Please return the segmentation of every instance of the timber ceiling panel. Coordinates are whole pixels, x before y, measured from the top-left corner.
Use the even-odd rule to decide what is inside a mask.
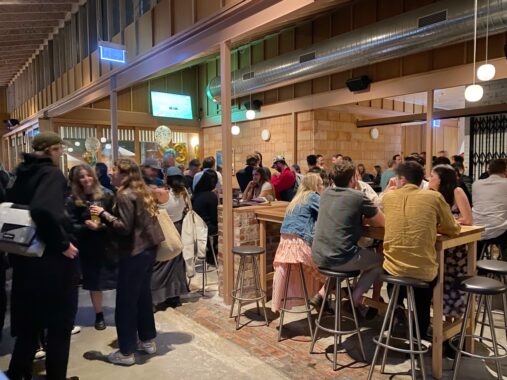
[[[0,86],[6,86],[9,82],[54,30],[57,27],[63,22],[72,9],[73,4],[77,4],[79,0],[0,0]]]

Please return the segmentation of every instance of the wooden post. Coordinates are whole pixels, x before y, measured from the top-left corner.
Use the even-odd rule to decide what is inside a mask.
[[[426,175],[429,176],[432,168],[433,144],[433,130],[432,126],[433,122],[434,95],[434,90],[427,91],[427,101],[426,124]]]
[[[112,163],[118,160],[119,155],[118,134],[117,109],[117,100],[116,81],[116,77],[112,76],[111,79],[110,105],[111,117],[111,159]]]
[[[298,137],[297,131],[298,127],[297,118],[297,112],[293,112],[292,114],[293,134],[293,164],[298,164],[298,150],[297,135]]]
[[[232,252],[234,235],[233,228],[232,189],[232,136],[230,131],[231,127],[231,60],[230,43],[227,41],[220,43],[220,65],[221,87],[222,149],[223,171],[223,212],[222,216],[223,250],[223,278],[224,300],[224,304],[231,304],[232,300],[231,293],[233,285],[234,267],[234,260]]]

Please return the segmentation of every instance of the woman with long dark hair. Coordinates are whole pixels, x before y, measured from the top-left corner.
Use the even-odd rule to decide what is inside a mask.
[[[269,180],[265,170],[261,167],[257,167],[253,169],[252,176],[252,181],[249,182],[244,192],[243,199],[248,201],[254,198],[264,197],[269,201],[275,201],[275,195],[273,187]]]
[[[115,318],[118,337],[119,350],[108,355],[108,359],[112,364],[129,365],[135,364],[134,354],[138,349],[153,355],[157,350],[155,342],[156,332],[152,308],[151,279],[153,264],[155,260],[157,246],[165,239],[157,219],[157,205],[151,191],[144,183],[139,166],[134,161],[127,159],[119,159],[115,165],[115,169],[113,177],[113,184],[118,187],[116,202],[112,213],[107,212],[104,208],[94,205],[90,207],[91,214],[99,217],[111,230],[114,234],[112,239],[120,256],[118,267],[118,281],[117,288]],[[96,229],[101,228],[96,223]]]
[[[94,224],[90,225],[92,218],[88,205],[93,204],[101,205],[107,212],[112,212],[114,196],[113,192],[101,186],[92,168],[85,164],[74,167],[71,185],[71,195],[67,201],[67,210],[71,218],[75,237],[80,254],[80,261],[83,280],[83,289],[90,291],[91,300],[96,314],[95,327],[98,331],[106,328],[102,307],[102,291],[116,289],[117,269],[115,261],[106,251],[107,235],[105,225],[96,230]]]
[[[445,266],[444,270],[446,274],[444,277],[444,315],[449,318],[458,318],[463,315],[465,308],[465,294],[458,289],[459,282],[459,278],[467,274],[467,245],[462,245],[445,250]],[[462,225],[472,225],[472,211],[466,195],[462,189],[458,186],[458,182],[455,170],[449,165],[438,165],[433,168],[430,176],[429,185],[430,189],[441,193],[448,204],[457,221]]]
[[[161,305],[172,307],[176,307],[180,305],[180,295],[187,294],[189,291],[186,279],[185,268],[185,262],[181,254],[172,259],[164,262],[155,261],[153,268],[151,284],[151,288],[154,306]],[[167,183],[169,190],[162,188],[157,188],[154,192],[158,204],[158,208],[165,209],[181,236],[182,223],[185,211],[188,202],[190,202],[189,195],[186,189],[183,174],[179,168],[175,167],[169,167],[166,172],[167,178]]]

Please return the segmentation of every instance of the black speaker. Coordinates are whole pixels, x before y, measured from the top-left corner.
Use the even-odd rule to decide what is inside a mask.
[[[243,105],[247,110],[251,110],[250,109],[257,111],[260,111],[261,107],[263,103],[261,100],[255,99],[252,102],[252,104],[250,104],[250,101],[246,101]]]
[[[363,75],[363,76],[351,78],[346,81],[346,85],[351,92],[355,92],[365,90],[369,87],[369,85],[372,81],[367,75]]]

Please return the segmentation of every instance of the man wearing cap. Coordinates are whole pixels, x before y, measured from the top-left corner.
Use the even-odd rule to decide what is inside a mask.
[[[142,163],[141,168],[142,172],[144,181],[145,181],[146,185],[154,185],[158,187],[164,184],[163,180],[159,177],[159,173],[161,173],[161,168],[158,163],[156,159],[147,159]]]
[[[294,191],[293,191],[296,182],[296,178],[295,174],[291,171],[286,162],[284,156],[278,155],[273,160],[272,168],[276,169],[278,173],[274,174],[271,181],[276,193],[276,199],[286,201],[291,201],[294,195]]]
[[[78,282],[76,257],[78,252],[70,240],[70,223],[65,214],[64,205],[66,186],[66,180],[58,167],[59,161],[63,153],[62,140],[58,134],[51,132],[42,132],[33,139],[33,154],[24,154],[24,160],[17,169],[17,178],[12,188],[8,191],[7,200],[16,204],[29,206],[31,216],[37,227],[37,235],[46,246],[42,258],[35,258],[12,255],[13,275],[11,298],[11,328],[13,336],[17,337],[7,374],[10,379],[31,378],[32,364],[41,332],[47,328],[46,370],[48,379],[65,379],[69,354],[71,332],[77,308],[77,288]]]

